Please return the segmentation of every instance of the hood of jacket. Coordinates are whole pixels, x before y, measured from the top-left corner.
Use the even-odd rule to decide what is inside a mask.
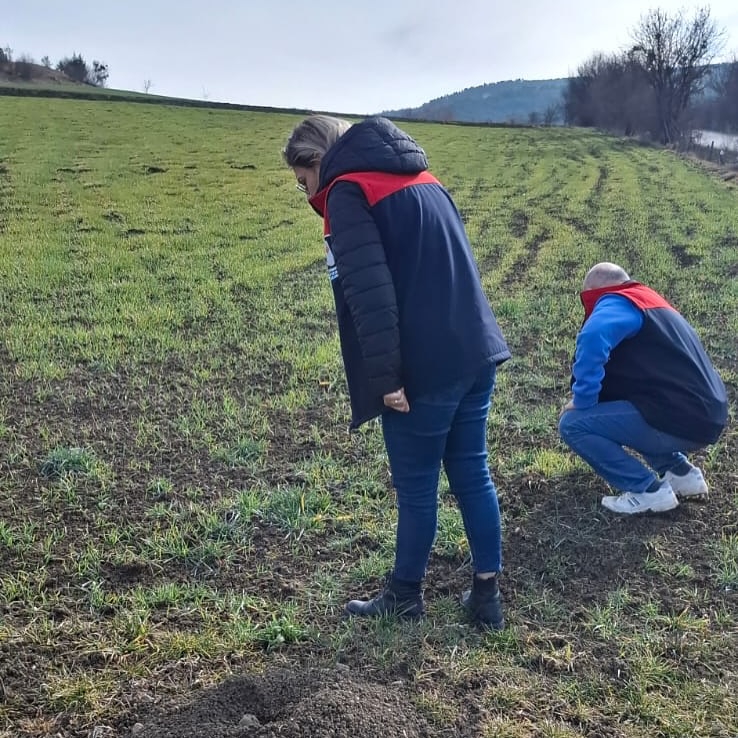
[[[426,170],[428,166],[426,155],[422,148],[409,136],[387,119],[382,117],[371,117],[350,127],[327,152],[320,163],[319,191],[327,188],[336,177],[353,172],[382,172],[392,174],[413,174]]]

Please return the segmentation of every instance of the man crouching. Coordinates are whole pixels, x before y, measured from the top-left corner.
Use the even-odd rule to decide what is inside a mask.
[[[625,514],[668,511],[679,505],[678,497],[704,496],[709,491],[701,471],[684,456],[717,441],[727,422],[727,400],[725,388],[691,325],[655,291],[631,279],[619,265],[604,262],[593,266],[585,277],[581,296],[585,317],[577,338],[571,378],[572,398],[561,411],[558,428],[563,441],[613,487],[623,494],[603,497],[602,505],[613,512]],[[626,447],[639,453],[648,466],[626,451]]]

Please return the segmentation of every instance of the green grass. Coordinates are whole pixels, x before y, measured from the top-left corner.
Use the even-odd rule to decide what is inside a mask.
[[[736,431],[731,425],[717,445],[697,456],[713,490],[707,503],[685,503],[671,517],[616,521],[598,508],[606,487],[557,440],[556,417],[568,391],[568,366],[581,312],[577,292],[585,271],[598,260],[613,260],[667,296],[694,324],[727,383],[735,416],[738,315],[738,201],[735,190],[675,155],[586,131],[407,124],[460,207],[480,266],[483,283],[515,356],[499,373],[489,426],[490,457],[503,518],[506,631],[484,635],[465,623],[457,602],[470,574],[464,529],[444,480],[437,539],[428,573],[428,617],[423,623],[351,622],[340,617],[347,598],[372,593],[391,563],[397,515],[378,424],[348,434],[348,410],[329,284],[324,274],[321,227],[280,160],[280,149],[298,116],[136,104],[7,97],[0,108],[0,613],[0,736],[89,735],[97,725],[123,731],[145,706],[145,694],[185,694],[195,673],[199,684],[215,684],[230,671],[335,662],[411,689],[412,703],[442,736],[471,721],[478,736],[731,736],[738,733],[738,659]]]

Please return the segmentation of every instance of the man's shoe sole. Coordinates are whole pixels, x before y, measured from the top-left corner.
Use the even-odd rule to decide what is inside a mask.
[[[708,498],[709,494],[709,490],[699,491],[679,491],[674,490],[675,494],[678,498],[685,499],[693,499]]]
[[[631,516],[636,515],[642,515],[650,513],[659,513],[668,512],[677,508],[680,505],[678,499],[666,505],[649,505],[639,509],[635,509],[631,511],[626,511],[610,508],[602,499],[601,506],[607,510],[616,514]]]

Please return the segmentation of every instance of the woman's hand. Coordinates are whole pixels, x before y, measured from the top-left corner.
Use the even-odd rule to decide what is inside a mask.
[[[410,409],[408,401],[403,388],[401,388],[393,392],[384,395],[383,399],[385,406],[399,412],[407,413]]]

